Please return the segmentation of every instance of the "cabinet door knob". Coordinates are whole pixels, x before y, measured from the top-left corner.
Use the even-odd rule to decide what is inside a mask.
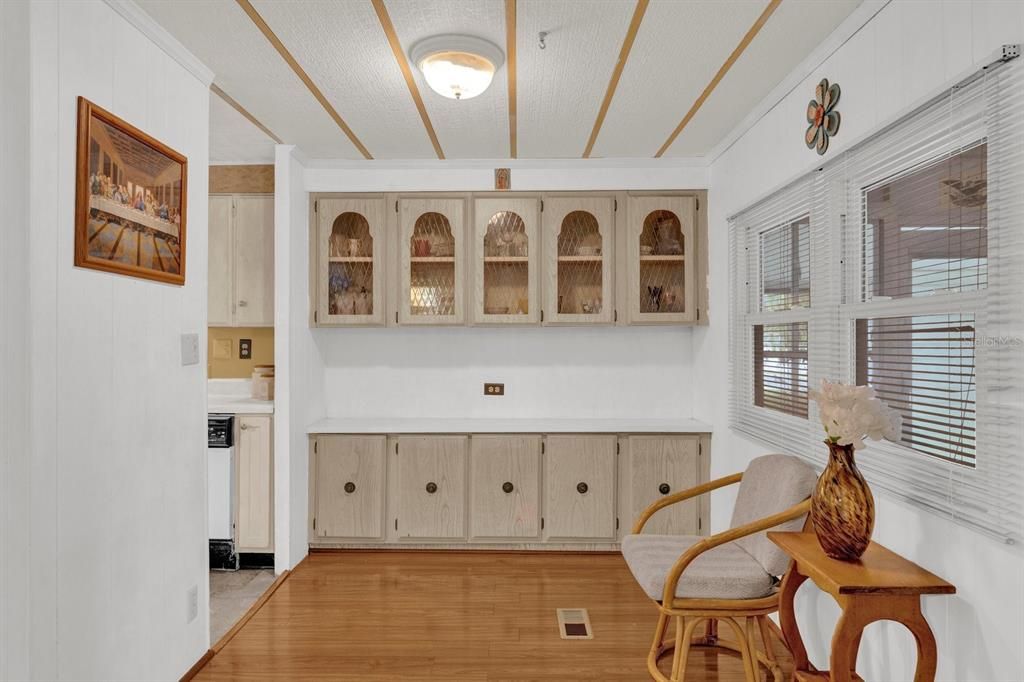
[[[241,424],[239,428],[242,430],[248,430],[253,427],[247,424]]]
[[[437,491],[438,487],[436,483],[431,481],[427,483],[425,489],[428,494],[433,494]]]
[[[511,482],[505,481],[502,486],[502,490],[506,493],[512,493],[514,490],[514,486]]]
[[[587,482],[579,482],[576,487],[578,493],[583,494],[587,493],[589,488]]]
[[[658,491],[663,495],[667,495],[670,492],[671,488],[668,483],[663,483],[659,485]]]
[[[350,481],[345,483],[344,487],[344,491],[349,494],[353,493],[356,489],[354,482]]]

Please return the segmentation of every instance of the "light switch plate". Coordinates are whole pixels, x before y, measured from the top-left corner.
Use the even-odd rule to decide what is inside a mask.
[[[196,333],[186,333],[181,335],[181,362],[182,366],[195,365],[199,363],[199,335]]]
[[[198,616],[198,585],[194,585],[188,589],[186,595],[186,622],[189,623],[193,622]]]
[[[213,359],[225,360],[231,358],[232,344],[232,339],[215,339],[213,343]]]

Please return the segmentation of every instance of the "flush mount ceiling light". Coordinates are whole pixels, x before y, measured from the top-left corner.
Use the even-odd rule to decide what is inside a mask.
[[[461,100],[475,97],[483,93],[489,86],[497,69],[502,65],[504,56],[500,48],[484,39],[462,35],[441,35],[424,39],[413,46],[410,53],[413,62],[421,71],[430,89],[447,98]]]

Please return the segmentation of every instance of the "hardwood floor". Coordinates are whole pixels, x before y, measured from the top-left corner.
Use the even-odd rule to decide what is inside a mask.
[[[264,605],[197,675],[196,680],[354,680],[362,681],[421,679],[460,681],[563,680],[648,681],[645,660],[658,611],[636,585],[620,555],[468,552],[342,552],[314,553],[297,567]],[[744,675],[738,657],[695,648],[690,655],[686,681],[741,681]],[[561,640],[558,634],[555,608],[588,608],[594,635],[592,640]],[[782,646],[775,643],[787,677],[793,667]]]

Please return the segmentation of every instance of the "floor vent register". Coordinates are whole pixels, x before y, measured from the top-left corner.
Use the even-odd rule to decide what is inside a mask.
[[[556,609],[559,628],[559,632],[562,639],[572,640],[573,639],[592,639],[593,637],[588,611],[585,609],[574,608],[572,609]]]

